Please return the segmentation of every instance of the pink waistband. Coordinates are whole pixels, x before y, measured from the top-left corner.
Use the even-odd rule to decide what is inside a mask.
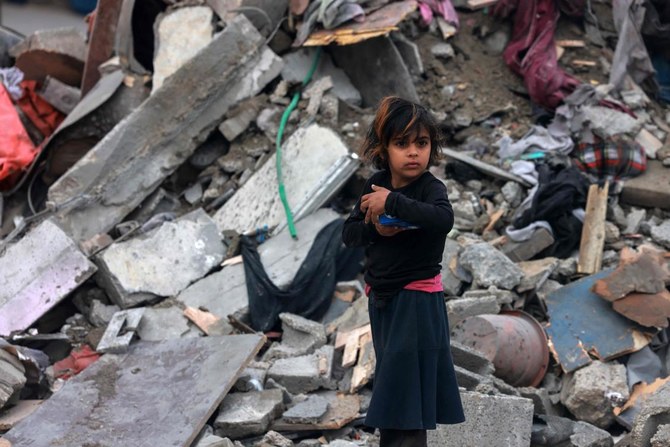
[[[439,292],[443,292],[442,278],[440,273],[434,277],[427,279],[414,281],[406,285],[403,289],[407,290],[427,292],[430,293]],[[369,296],[371,288],[367,283],[365,286],[365,293]]]

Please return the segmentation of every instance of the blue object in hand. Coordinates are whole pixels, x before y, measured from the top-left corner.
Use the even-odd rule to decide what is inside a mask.
[[[385,214],[379,215],[379,221],[380,225],[396,227],[408,229],[417,229],[420,227],[395,217]]]

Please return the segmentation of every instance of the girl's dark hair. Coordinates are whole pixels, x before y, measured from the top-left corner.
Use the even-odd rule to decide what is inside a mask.
[[[361,150],[362,157],[373,164],[376,169],[388,169],[388,163],[387,148],[393,139],[399,137],[412,137],[418,134],[423,127],[428,132],[431,144],[431,151],[429,161],[429,166],[437,164],[440,157],[439,149],[441,138],[441,134],[437,122],[431,113],[423,106],[395,96],[387,96],[380,101],[375,118],[368,130],[365,140],[362,145]]]

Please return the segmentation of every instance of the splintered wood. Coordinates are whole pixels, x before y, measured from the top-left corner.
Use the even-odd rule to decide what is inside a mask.
[[[354,366],[350,390],[353,393],[357,391],[370,381],[374,373],[375,359],[371,330],[371,324],[366,325],[346,332],[339,332],[336,337],[335,348],[337,349],[344,348],[342,363],[342,367],[349,367]]]
[[[591,185],[589,189],[587,200],[585,217],[583,227],[579,254],[578,273],[590,275],[600,271],[602,263],[602,258],[605,240],[605,223],[609,185],[607,182],[602,189],[597,185]]]

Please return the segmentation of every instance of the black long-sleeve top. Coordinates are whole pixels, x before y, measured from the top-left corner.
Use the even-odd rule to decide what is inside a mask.
[[[441,272],[441,262],[447,233],[452,229],[454,221],[452,206],[449,202],[445,185],[428,171],[408,185],[395,190],[391,184],[391,177],[389,171],[381,171],[372,175],[366,183],[361,196],[372,192],[371,185],[383,186],[391,191],[385,202],[385,213],[419,226],[419,229],[406,230],[390,237],[381,236],[376,230],[374,224],[364,222],[365,213],[360,210],[360,197],[344,225],[343,232],[343,240],[346,246],[366,246],[367,263],[366,267],[365,280],[379,298],[390,297],[413,281],[432,278]]]

